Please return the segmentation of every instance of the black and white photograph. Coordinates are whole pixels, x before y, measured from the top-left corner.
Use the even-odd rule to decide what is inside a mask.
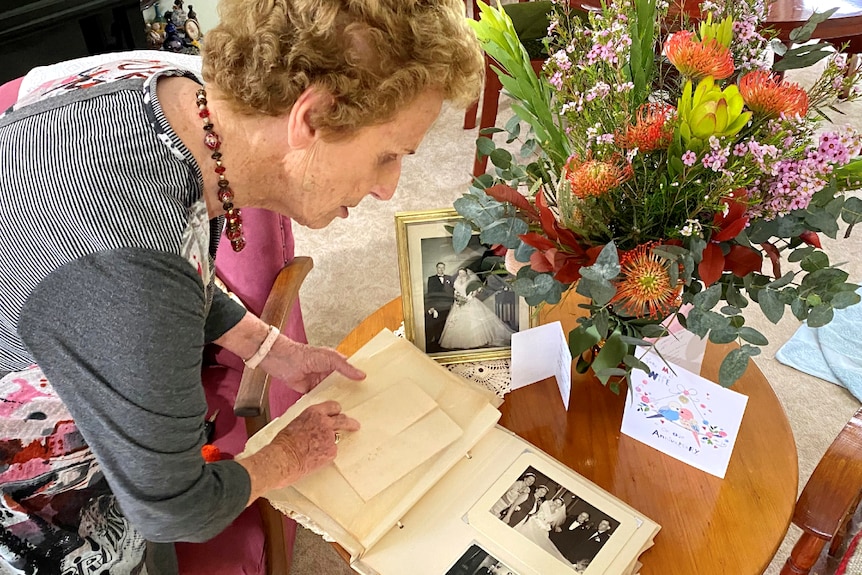
[[[478,545],[474,543],[457,561],[446,573],[446,575],[520,575],[516,571],[494,557]]]
[[[532,466],[528,466],[505,490],[489,511],[497,519],[559,561],[571,566],[575,573],[585,573],[590,564],[619,526],[620,522],[589,503],[577,494]]]
[[[505,248],[482,244],[477,234],[473,236],[464,250],[456,254],[449,230],[460,218],[454,210],[447,209],[430,212],[409,212],[396,215],[399,244],[399,255],[405,323],[405,335],[421,349],[442,363],[508,357],[512,334],[530,326],[530,308],[510,287],[513,276],[506,272],[504,265]]]

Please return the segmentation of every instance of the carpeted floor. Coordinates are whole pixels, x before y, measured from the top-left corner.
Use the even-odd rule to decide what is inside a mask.
[[[394,219],[395,212],[448,207],[468,186],[476,131],[462,131],[463,111],[446,106],[416,156],[405,159],[403,176],[396,197],[387,203],[368,198],[345,220],[338,220],[324,230],[295,229],[297,253],[314,257],[315,267],[303,287],[301,297],[309,339],[313,344],[334,346],[366,316],[399,295],[399,284]],[[766,335],[770,342],[755,362],[768,378],[785,409],[795,436],[799,459],[801,489],[822,454],[859,405],[858,401],[844,389],[819,379],[807,376],[780,364],[774,358],[775,352],[794,332],[798,325],[793,317],[786,317],[777,325],[773,325],[751,306],[746,313],[747,322]],[[299,535],[293,571],[294,575],[337,575],[351,572],[318,536],[306,532]],[[838,243],[827,241],[824,246],[832,259],[838,261],[851,260],[846,267],[851,273],[850,281],[862,282],[862,265],[858,257],[862,234],[858,229],[850,240]],[[798,533],[793,527],[765,574],[777,575]],[[838,123],[854,123],[862,130],[862,102],[844,106],[845,115]],[[500,121],[504,121],[509,113],[505,97],[501,102]],[[752,526],[752,537],[758,536],[756,526]],[[745,417],[757,417],[757,413],[747,413]],[[660,534],[655,544],[662,544]],[[804,81],[803,75],[794,78]]]

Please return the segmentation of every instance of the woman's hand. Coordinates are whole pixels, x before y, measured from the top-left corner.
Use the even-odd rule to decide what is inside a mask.
[[[350,365],[344,356],[332,349],[311,346],[296,342],[285,336],[280,334],[259,366],[274,377],[283,380],[290,387],[302,393],[308,392],[333,371],[338,371],[350,379],[360,380],[365,377],[364,372]],[[238,323],[214,342],[244,359],[251,358],[266,338],[270,327],[252,313],[246,313]]]
[[[336,401],[327,401],[307,408],[276,435],[272,442],[254,454],[238,461],[248,471],[251,482],[251,493],[249,504],[269,491],[287,486],[331,462],[337,454],[336,433],[344,433],[359,430],[360,423],[341,412],[341,407]]]
[[[272,348],[259,366],[272,376],[283,381],[289,386],[299,392],[306,393],[314,388],[326,377],[335,370],[351,380],[361,380],[365,378],[365,373],[349,364],[345,356],[330,348],[316,347],[296,342],[282,335],[276,341]]]

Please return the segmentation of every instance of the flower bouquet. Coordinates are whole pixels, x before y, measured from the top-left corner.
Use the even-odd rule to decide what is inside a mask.
[[[586,312],[568,338],[580,368],[592,367],[600,381],[614,385],[636,367],[643,369],[639,349],[668,334],[667,321],[675,316],[690,332],[716,343],[740,343],[722,362],[718,379],[727,387],[739,378],[767,338],[744,322],[743,310],[753,301],[776,324],[787,310],[813,327],[829,323],[835,310],[858,303],[857,287],[820,247],[820,233],[835,239],[842,221],[849,232],[862,218],[862,200],[845,192],[860,187],[862,137],[851,130],[817,131],[841,99],[855,99],[857,73],[841,50],[809,42],[816,24],[832,13],[817,14],[790,37],[799,47],[788,49],[761,26],[769,7],[761,0],[710,1],[691,11],[656,0],[608,0],[596,11],[582,11],[561,0],[553,3],[545,46],[548,56],[538,77],[505,11],[480,3],[481,20],[471,22],[511,100],[515,115],[504,128],[489,128],[477,141],[478,152],[489,156],[495,172],[475,178],[470,190],[454,203],[463,220],[453,228],[453,245],[458,251],[477,230],[483,243],[505,246],[514,290],[530,304],[557,303],[570,287],[587,299]],[[806,89],[784,79],[783,71],[816,66],[817,79]],[[504,131],[509,146],[497,147],[489,135]],[[511,151],[520,139],[520,154]]]

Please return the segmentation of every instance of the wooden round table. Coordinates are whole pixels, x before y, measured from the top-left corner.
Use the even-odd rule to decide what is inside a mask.
[[[732,389],[748,396],[748,404],[725,479],[718,478],[684,464],[620,433],[623,405],[627,399],[624,392],[617,396],[591,376],[574,374],[569,412],[564,409],[553,378],[508,393],[502,408],[501,424],[662,525],[653,547],[641,556],[643,575],[759,575],[766,569],[788,530],[797,494],[798,474],[797,453],[788,420],[769,383],[753,363]],[[337,349],[349,356],[383,328],[396,330],[402,323],[401,301],[398,297],[367,318],[343,340]],[[701,374],[715,382],[719,365],[729,346],[708,345]],[[562,320],[566,330],[575,322],[573,317],[550,310],[543,321]]]

